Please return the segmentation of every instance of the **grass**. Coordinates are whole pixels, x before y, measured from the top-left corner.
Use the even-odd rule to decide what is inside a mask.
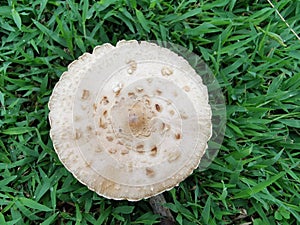
[[[227,111],[227,127],[221,149],[217,157],[207,170],[195,172],[177,187],[166,193],[167,207],[171,209],[178,224],[226,224],[281,225],[300,224],[300,46],[300,42],[276,13],[276,9],[296,33],[300,33],[300,0],[272,1],[274,8],[266,1],[231,0],[199,1],[117,0],[83,1],[12,0],[0,1],[0,168],[0,225],[25,224],[159,224],[159,217],[153,213],[147,200],[134,203],[108,200],[98,196],[79,183],[62,165],[54,152],[49,135],[48,111],[47,104],[51,91],[68,64],[86,51],[91,52],[94,46],[107,42],[115,44],[120,39],[154,40],[170,41],[188,48],[201,55],[218,79],[226,99]]]

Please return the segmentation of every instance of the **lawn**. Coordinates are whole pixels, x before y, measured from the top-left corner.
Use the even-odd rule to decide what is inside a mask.
[[[0,186],[0,225],[49,224],[159,224],[160,217],[153,213],[148,200],[133,202],[108,200],[95,194],[79,182],[63,167],[54,150],[49,135],[48,109],[47,104],[55,84],[70,62],[76,59],[84,52],[91,52],[95,46],[108,42],[114,44],[123,39],[168,41],[181,45],[200,55],[218,80],[226,100],[227,123],[224,139],[219,153],[211,165],[204,171],[197,170],[177,187],[164,194],[167,204],[178,224],[188,225],[201,224],[224,224],[283,225],[300,224],[300,40],[295,34],[300,33],[300,0],[271,1],[255,0],[189,0],[176,1],[140,0],[63,1],[31,0],[0,0]]]

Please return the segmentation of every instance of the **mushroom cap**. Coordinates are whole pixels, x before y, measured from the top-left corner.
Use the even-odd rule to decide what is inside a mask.
[[[199,163],[207,147],[207,142],[211,136],[212,131],[211,116],[211,109],[208,103],[208,92],[200,77],[184,58],[167,49],[149,42],[125,41],[119,41],[116,46],[105,44],[95,47],[92,54],[86,53],[73,62],[68,67],[68,71],[64,72],[55,87],[49,101],[49,119],[51,127],[50,134],[55,149],[62,163],[78,180],[103,197],[119,200],[123,199],[135,201],[156,195],[177,185],[192,173]]]

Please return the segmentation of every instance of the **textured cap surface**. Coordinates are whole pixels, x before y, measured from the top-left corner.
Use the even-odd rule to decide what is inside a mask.
[[[81,182],[100,195],[108,198],[117,199],[138,200],[149,197],[170,189],[190,175],[197,166],[207,147],[207,142],[211,135],[211,111],[208,101],[207,87],[202,84],[201,77],[196,73],[186,60],[169,50],[148,42],[126,41],[119,41],[116,47],[106,44],[96,47],[91,55],[86,53],[69,65],[68,71],[63,74],[54,89],[49,102],[49,118],[51,127],[50,134],[55,149],[60,159],[67,169]]]

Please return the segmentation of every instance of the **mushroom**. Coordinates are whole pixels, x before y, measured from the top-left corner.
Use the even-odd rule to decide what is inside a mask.
[[[135,201],[157,195],[176,186],[193,172],[198,165],[207,147],[207,143],[212,134],[211,113],[207,90],[200,77],[186,60],[169,50],[149,42],[121,41],[115,46],[104,44],[95,48],[92,54],[86,53],[70,64],[55,87],[49,101],[49,119],[51,127],[50,135],[59,158],[65,167],[82,183],[100,195],[110,199]]]

